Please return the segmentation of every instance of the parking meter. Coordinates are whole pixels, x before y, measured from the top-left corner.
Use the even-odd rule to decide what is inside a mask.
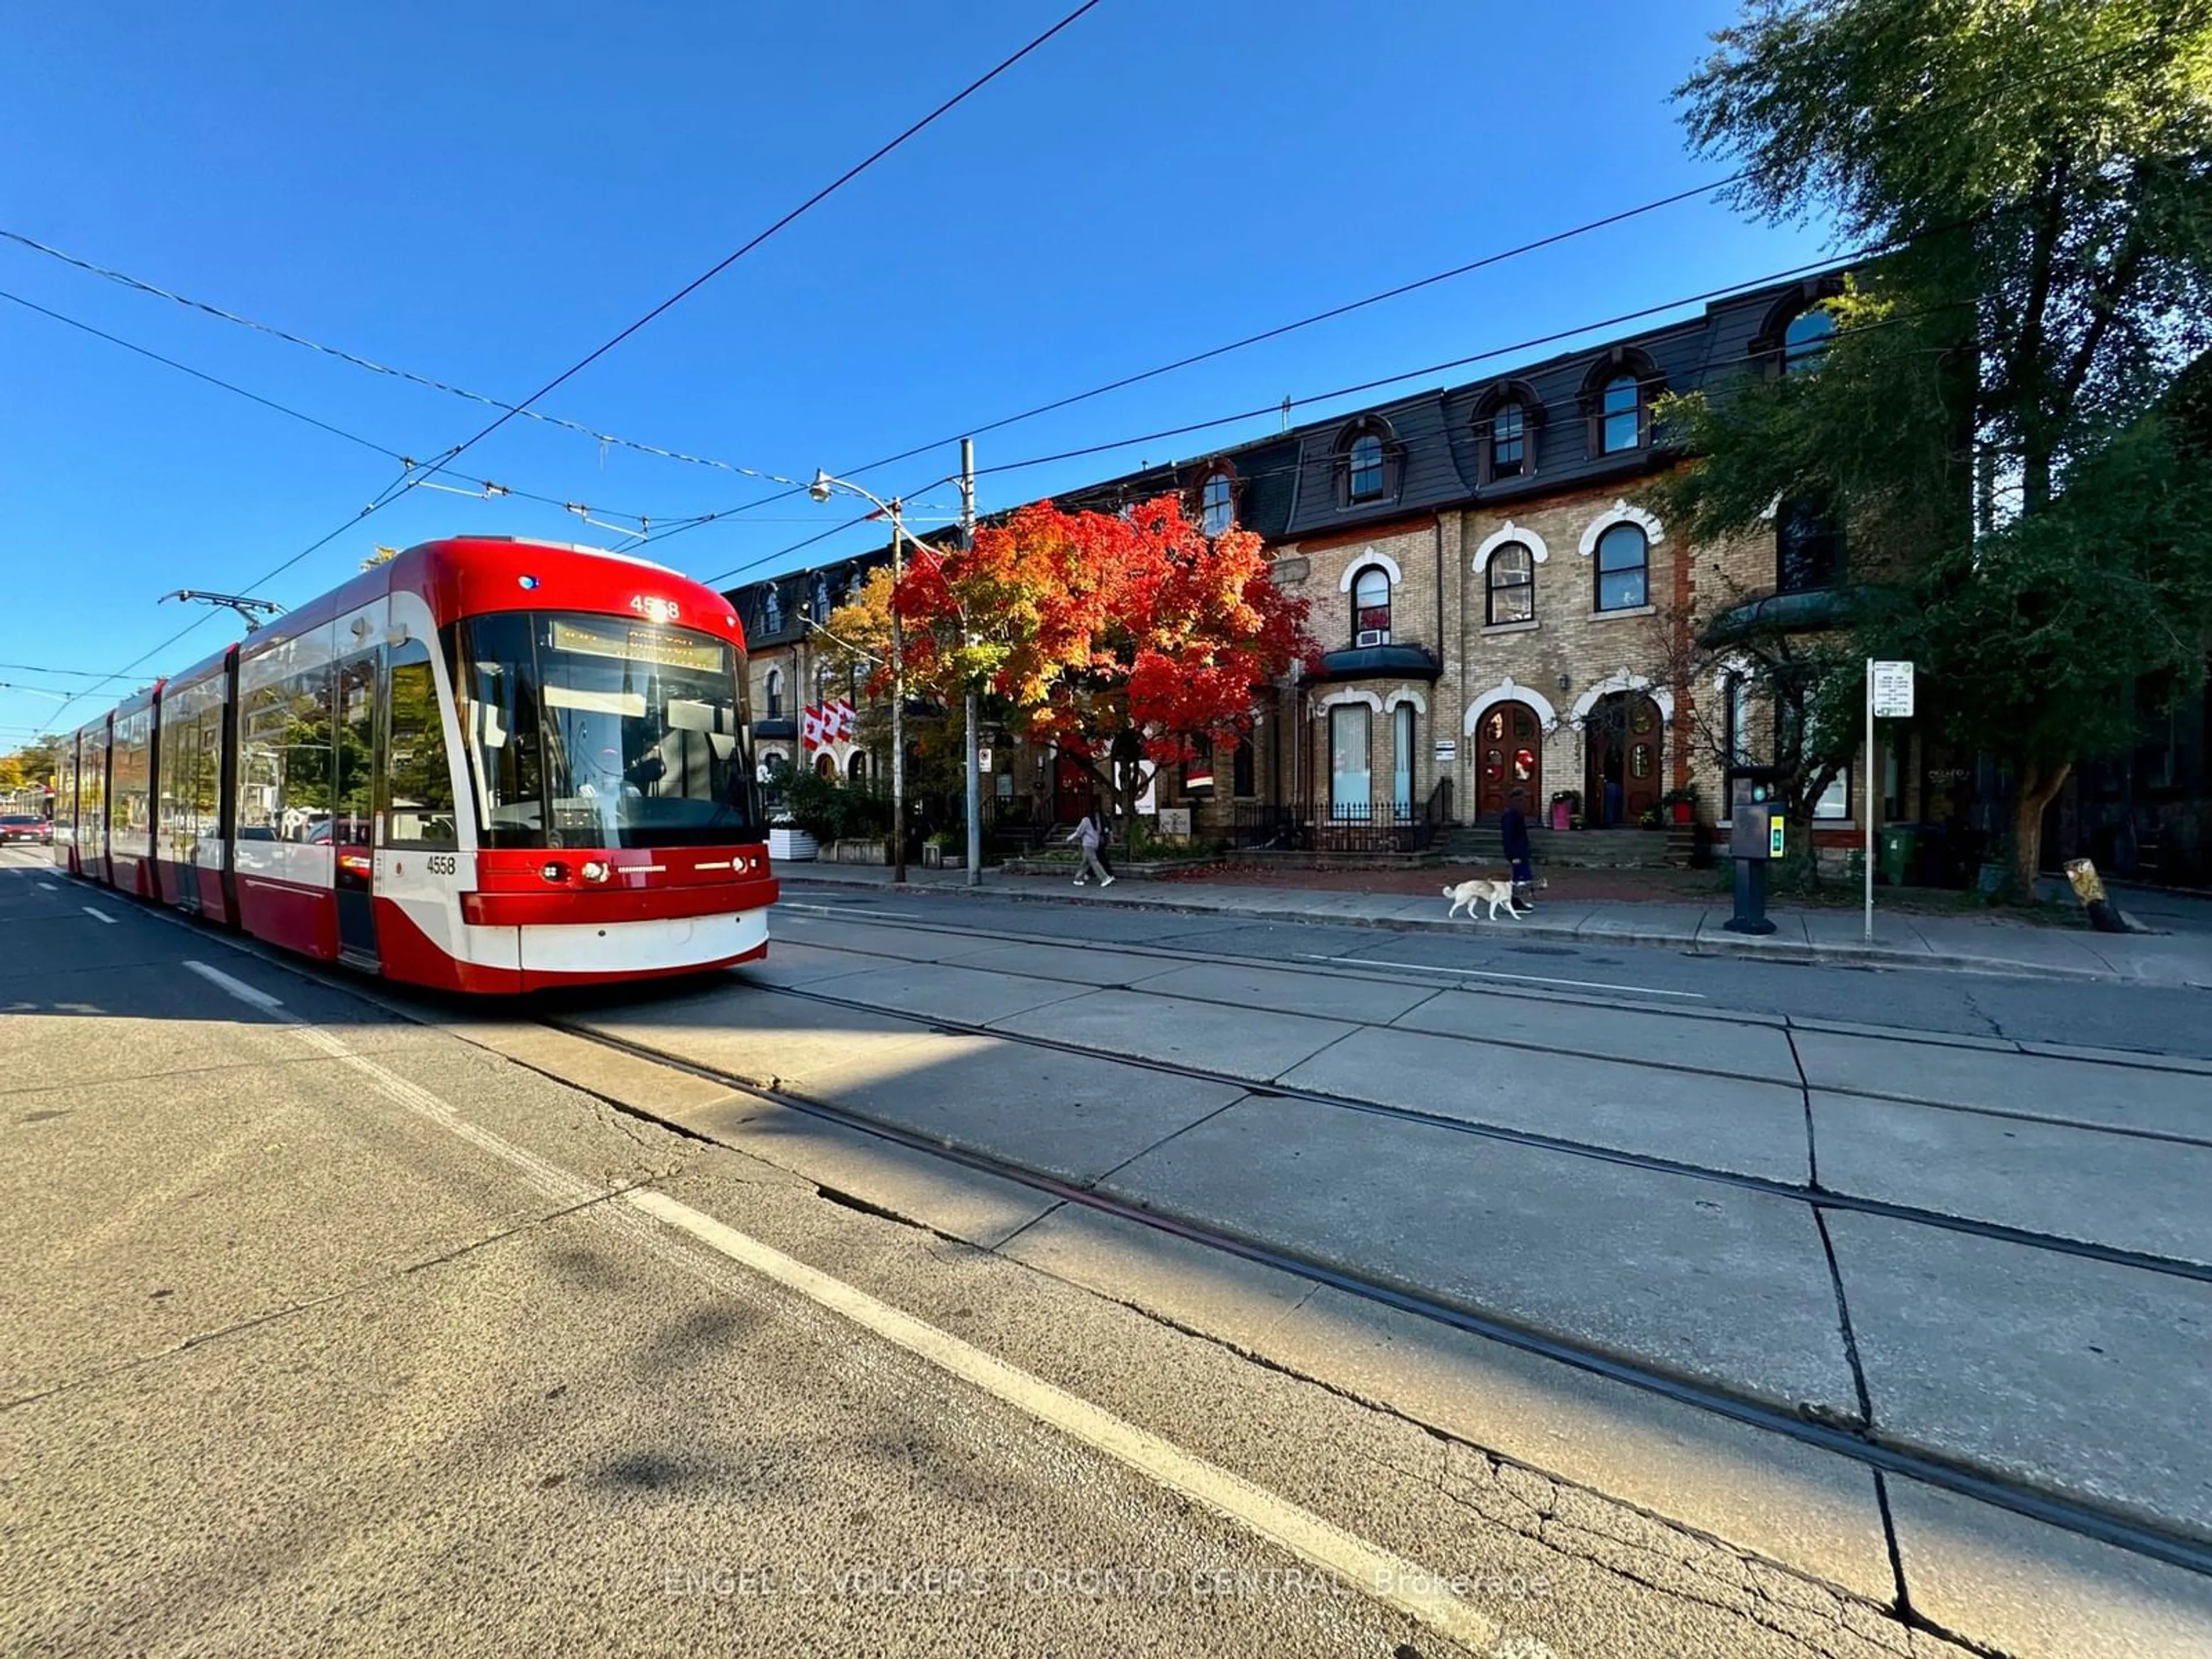
[[[1783,769],[1775,767],[1741,766],[1729,769],[1728,781],[1730,793],[1730,854],[1735,865],[1735,914],[1723,926],[1728,931],[1763,935],[1776,931],[1765,912],[1768,863],[1785,854],[1787,833],[1784,807],[1772,797]]]

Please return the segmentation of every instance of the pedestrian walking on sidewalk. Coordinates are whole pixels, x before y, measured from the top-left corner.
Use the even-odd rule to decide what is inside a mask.
[[[1530,835],[1525,813],[1526,791],[1517,788],[1512,791],[1500,820],[1502,849],[1510,864],[1516,908],[1525,908],[1522,896],[1534,884]]]
[[[1100,852],[1104,838],[1102,814],[1095,802],[1068,839],[1081,845],[1082,855],[1081,866],[1073,884],[1087,884],[1091,876],[1095,871],[1102,888],[1112,885],[1115,878],[1101,860]]]

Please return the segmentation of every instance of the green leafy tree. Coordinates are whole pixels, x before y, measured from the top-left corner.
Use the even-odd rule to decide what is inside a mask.
[[[2171,421],[2156,413],[2183,367],[2212,342],[2212,0],[1754,0],[1680,92],[1694,148],[1741,162],[1738,204],[1770,221],[1832,217],[1840,240],[1885,248],[1829,305],[1837,332],[1818,369],[1665,404],[1660,418],[1700,459],[1669,484],[1670,504],[1703,540],[1757,532],[1777,503],[1811,503],[1843,527],[1857,595],[1840,614],[1849,643],[1801,694],[1811,707],[1847,707],[1834,682],[1869,651],[1909,650],[1926,665],[1929,714],[1948,736],[1990,751],[2011,777],[2015,870],[2030,880],[2039,863],[2041,816],[2077,762],[2126,740],[2121,708],[2137,682],[2178,690],[2203,672],[2204,533],[2179,510],[2195,487]]]

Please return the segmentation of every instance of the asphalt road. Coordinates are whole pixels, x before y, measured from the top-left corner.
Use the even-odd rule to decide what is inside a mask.
[[[1519,941],[1490,928],[1449,935],[1310,921],[1263,921],[941,892],[894,894],[787,881],[785,908],[801,913],[890,916],[1036,938],[1100,944],[1139,944],[1256,960],[1385,964],[1414,975],[1425,970],[1440,981],[1523,986],[1586,994],[1595,1006],[1685,1002],[1701,1007],[1954,1034],[2116,1048],[2148,1054],[2212,1059],[2212,993],[1924,970],[1788,963],[1707,956],[1646,947]]]
[[[11,1264],[0,1307],[0,1653],[623,1653],[1487,1655],[1495,1659],[1947,1653],[1948,1645],[1804,1582],[1455,1442],[1034,1268],[860,1209],[781,1164],[668,1132],[469,1039],[7,854],[0,860],[0,1246]]]

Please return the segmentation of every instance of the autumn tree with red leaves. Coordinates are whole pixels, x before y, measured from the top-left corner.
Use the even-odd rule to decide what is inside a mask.
[[[1044,501],[976,530],[972,548],[927,556],[911,550],[902,583],[888,598],[905,623],[907,673],[912,691],[951,704],[972,684],[1005,701],[1033,742],[1053,741],[1081,760],[1121,815],[1141,791],[1139,757],[1164,765],[1194,758],[1200,738],[1224,757],[1249,738],[1254,707],[1268,683],[1316,653],[1305,625],[1307,605],[1277,587],[1260,537],[1237,527],[1211,538],[1186,517],[1176,497],[1165,495],[1118,514],[1064,512]],[[848,626],[866,642],[888,635],[888,617],[847,615]],[[878,665],[872,690],[888,690],[888,665]]]

